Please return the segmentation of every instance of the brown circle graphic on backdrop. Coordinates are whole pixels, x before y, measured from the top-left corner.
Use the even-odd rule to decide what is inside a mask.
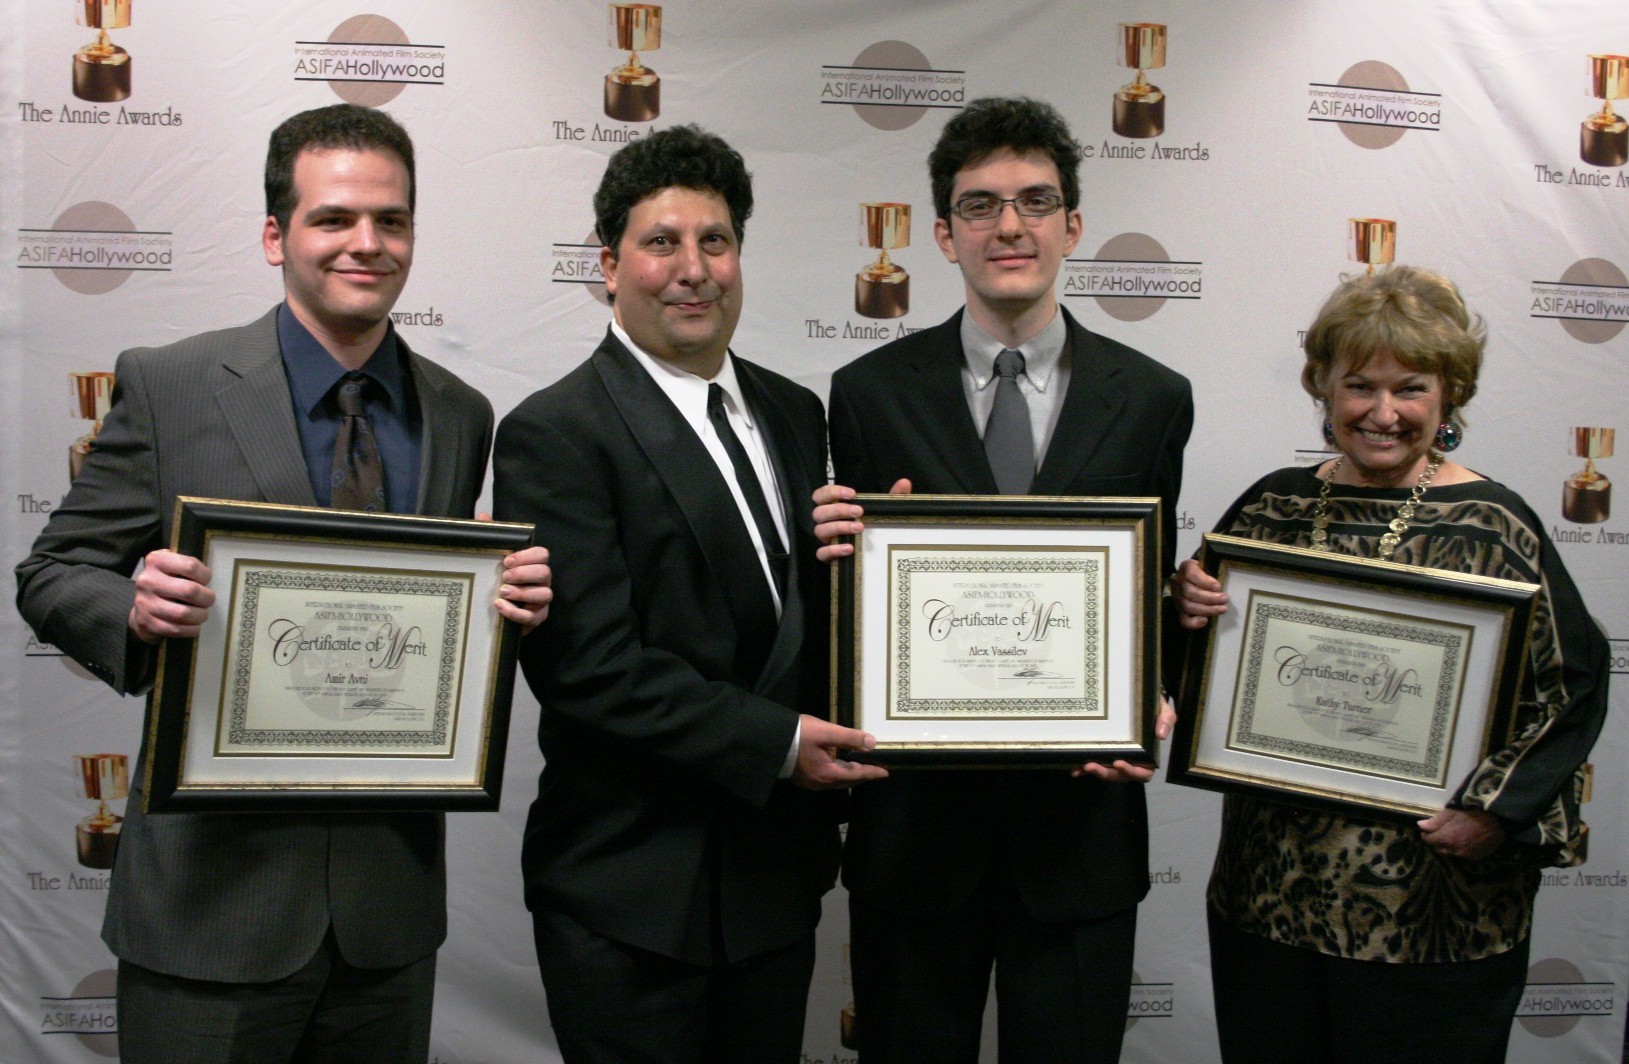
[[[380,15],[365,14],[354,16],[338,25],[329,36],[328,43],[349,44],[409,45],[409,39],[401,27],[391,20]],[[367,81],[345,81],[329,80],[329,86],[343,101],[361,106],[378,107],[395,99],[404,89],[404,84]]]
[[[1169,253],[1152,237],[1139,233],[1122,233],[1111,238],[1099,248],[1095,258],[1101,261],[1133,263],[1148,262],[1171,262]],[[1147,319],[1159,311],[1167,301],[1163,298],[1138,298],[1122,296],[1095,296],[1098,306],[1111,317],[1124,322],[1133,322]]]
[[[1350,67],[1338,79],[1337,84],[1344,87],[1406,92],[1410,88],[1400,73],[1388,64],[1374,60],[1364,60]],[[1355,145],[1368,149],[1382,149],[1392,146],[1402,138],[1406,130],[1401,128],[1343,122],[1337,124],[1343,135]]]
[[[69,207],[53,222],[52,229],[91,233],[135,232],[135,224],[120,208],[102,201],[85,201]],[[128,269],[73,268],[59,267],[51,270],[57,280],[72,291],[87,295],[105,294],[118,288],[128,280],[132,272]]]
[[[1561,279],[1562,283],[1622,289],[1629,289],[1629,279],[1616,264],[1602,258],[1587,258],[1574,263],[1563,272]],[[1563,329],[1576,340],[1593,344],[1604,343],[1616,338],[1624,329],[1626,321],[1580,320],[1575,319],[1561,321]]]
[[[1582,973],[1573,963],[1560,958],[1548,958],[1532,964],[1528,969],[1526,980],[1528,988],[1542,984],[1577,984],[1585,982]],[[1529,1033],[1541,1038],[1552,1038],[1564,1035],[1571,1031],[1581,1019],[1579,1015],[1527,1016],[1518,1015],[1517,1022]]]
[[[922,52],[906,42],[894,40],[876,42],[863,50],[854,60],[853,66],[859,68],[883,68],[887,70],[931,70],[931,63]],[[854,112],[867,124],[881,131],[899,131],[914,125],[927,113],[928,108],[919,106],[889,106],[869,104],[854,104]]]
[[[110,968],[91,972],[72,989],[71,996],[77,998],[101,998],[116,999],[116,972]],[[76,1032],[75,1037],[84,1046],[100,1057],[117,1058],[119,1054],[117,1033],[113,1032],[83,1033]]]

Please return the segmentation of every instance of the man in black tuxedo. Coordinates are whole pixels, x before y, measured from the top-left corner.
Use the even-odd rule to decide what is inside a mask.
[[[836,750],[866,747],[871,737],[825,721],[827,574],[819,564],[806,500],[826,476],[825,428],[821,403],[810,391],[728,351],[741,308],[740,241],[753,201],[742,158],[719,137],[679,125],[632,143],[613,155],[594,199],[605,286],[613,299],[614,320],[594,355],[564,378],[523,401],[500,425],[494,455],[499,517],[534,522],[559,559],[552,619],[521,651],[523,670],[542,707],[540,742],[546,762],[528,822],[522,859],[540,966],[556,1037],[567,1064],[640,1061],[774,1064],[799,1060],[821,895],[835,882],[843,787],[885,773],[837,759]]]
[[[162,640],[195,638],[217,598],[210,571],[199,560],[168,550],[177,495],[468,518],[483,487],[492,426],[491,404],[454,374],[407,348],[388,315],[407,280],[414,250],[414,152],[407,132],[384,112],[342,103],[296,114],[272,132],[266,163],[262,243],[266,261],[282,270],[285,300],[253,322],[119,355],[113,406],[82,471],[17,571],[19,611],[35,630],[122,694],[140,694],[150,688]],[[437,813],[253,814],[144,813],[142,783],[133,783],[111,883],[102,937],[118,958],[119,1058],[129,1064],[208,1060],[410,1062],[428,1059],[436,952],[446,933],[443,817]],[[547,552],[536,546],[508,557],[498,611],[530,628],[542,618],[549,602]],[[367,458],[344,440],[374,442]]]
[[[929,159],[939,247],[963,273],[967,306],[944,323],[883,346],[838,371],[832,380],[830,437],[837,483],[816,493],[817,536],[824,540],[862,530],[853,492],[1158,496],[1163,500],[1162,563],[1172,568],[1182,456],[1194,415],[1187,379],[1129,347],[1088,331],[1057,303],[1055,278],[1080,236],[1078,147],[1056,110],[1035,100],[976,100],[947,123]],[[1001,1060],[1007,1063],[1117,1061],[1129,998],[1136,906],[1148,889],[1146,810],[1141,786],[1151,768],[1119,762],[1064,771],[904,773],[855,793],[842,875],[850,894],[852,960],[861,1058],[864,1062],[976,1063],[991,966],[995,966]],[[1167,704],[1156,732],[1164,738],[1175,718]],[[853,550],[833,543],[819,551],[828,560]]]

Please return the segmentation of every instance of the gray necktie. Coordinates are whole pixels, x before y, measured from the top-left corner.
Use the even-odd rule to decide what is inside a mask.
[[[1017,377],[1025,368],[1024,356],[1018,351],[1004,348],[995,359],[995,371],[998,377],[993,405],[985,428],[984,445],[988,461],[999,491],[1003,494],[1027,494],[1035,475],[1035,452],[1028,405],[1018,386]]]

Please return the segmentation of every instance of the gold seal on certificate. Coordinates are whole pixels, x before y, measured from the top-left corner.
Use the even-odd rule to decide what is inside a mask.
[[[834,720],[875,734],[878,747],[863,757],[895,766],[1075,767],[1087,761],[1155,761],[1153,722],[1158,709],[1159,500],[1142,498],[1054,498],[1035,496],[867,495],[857,499],[865,508],[866,533],[856,541],[857,551],[835,567]]]
[[[1504,744],[1524,671],[1537,585],[1325,553],[1207,533],[1202,560],[1235,605],[1189,642],[1167,781],[1367,815],[1419,818],[1441,810],[1488,751]]]
[[[532,526],[186,498],[178,499],[173,548],[209,564],[219,596],[196,640],[167,640],[161,651],[149,728],[144,798],[147,810],[398,809],[497,809],[518,633],[494,608],[505,555],[531,544]]]

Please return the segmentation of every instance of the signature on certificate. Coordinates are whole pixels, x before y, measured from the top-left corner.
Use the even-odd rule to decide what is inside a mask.
[[[346,709],[364,711],[362,715],[368,715],[379,710],[390,709],[398,709],[413,710],[417,708],[406,704],[372,696],[352,700],[346,705]]]

